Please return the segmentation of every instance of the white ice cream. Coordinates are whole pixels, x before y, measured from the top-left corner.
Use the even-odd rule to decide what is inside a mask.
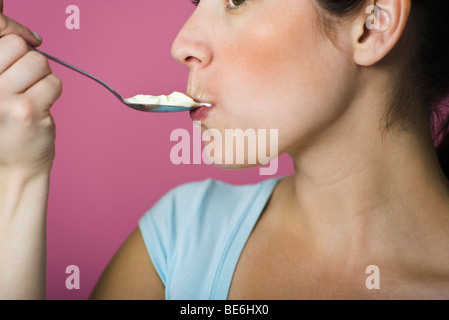
[[[201,103],[196,102],[191,98],[182,93],[178,92],[174,92],[168,96],[162,95],[158,96],[146,95],[141,94],[124,100],[128,103],[147,105],[149,104],[166,105],[179,106],[188,108],[193,107],[199,107],[203,105],[211,108],[211,104]]]

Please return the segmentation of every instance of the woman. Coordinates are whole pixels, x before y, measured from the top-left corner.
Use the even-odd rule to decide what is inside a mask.
[[[146,299],[320,299],[449,298],[449,191],[446,134],[436,153],[433,142],[435,128],[445,134],[447,126],[430,126],[436,108],[449,91],[448,42],[445,14],[449,9],[448,1],[402,0],[359,1],[355,0],[202,0],[175,40],[172,50],[174,58],[191,69],[188,94],[199,101],[214,104],[201,119],[201,129],[278,129],[278,154],[288,153],[294,161],[295,173],[282,179],[269,179],[257,185],[231,186],[211,180],[183,185],[169,192],[141,220],[139,225],[119,250],[100,279],[92,295],[93,299],[141,298]],[[61,86],[41,57],[27,48],[21,36],[32,46],[40,45],[30,32],[2,16],[0,47],[5,54],[0,60],[1,116],[0,152],[1,255],[7,257],[0,266],[2,294],[8,297],[45,298],[45,215],[49,174],[54,153],[54,128],[48,110],[60,93]],[[366,269],[374,265],[380,277],[380,287],[369,289]],[[27,280],[20,271],[26,268]],[[23,69],[31,70],[25,78]]]

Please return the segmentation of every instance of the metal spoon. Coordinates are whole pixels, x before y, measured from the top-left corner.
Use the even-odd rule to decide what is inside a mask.
[[[198,106],[192,107],[187,107],[168,105],[146,104],[138,104],[126,102],[125,99],[107,84],[101,80],[94,76],[57,58],[50,55],[37,49],[33,49],[36,51],[44,55],[49,59],[62,65],[87,77],[99,83],[108,90],[115,96],[124,104],[131,108],[139,111],[152,112],[175,112],[188,111],[193,110],[199,108]]]

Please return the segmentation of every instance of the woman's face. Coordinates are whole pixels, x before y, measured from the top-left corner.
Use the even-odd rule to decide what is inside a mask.
[[[199,101],[213,104],[205,116],[197,115],[201,120],[202,132],[211,128],[219,130],[225,138],[225,129],[278,130],[278,154],[298,150],[323,133],[344,112],[355,86],[351,57],[335,47],[331,40],[319,28],[318,13],[313,0],[201,0],[197,8],[181,30],[173,44],[172,54],[177,60],[190,68],[190,73],[187,94]]]

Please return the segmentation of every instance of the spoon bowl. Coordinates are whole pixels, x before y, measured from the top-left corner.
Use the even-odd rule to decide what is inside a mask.
[[[147,112],[158,112],[163,113],[174,112],[178,112],[194,110],[199,108],[201,108],[197,106],[191,107],[187,107],[170,105],[148,104],[139,104],[126,102],[126,101],[122,99],[124,104],[131,108],[135,110]]]

